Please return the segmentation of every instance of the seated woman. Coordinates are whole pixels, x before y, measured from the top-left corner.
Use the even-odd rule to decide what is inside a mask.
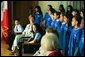
[[[34,23],[34,17],[31,13],[28,18],[29,22],[29,25],[28,23],[25,29],[22,34],[23,37],[33,37],[32,27]]]
[[[58,36],[53,33],[49,33],[47,34],[46,34],[42,37],[41,41],[41,45],[40,49],[32,56],[61,56],[61,54],[59,50],[57,49],[59,48],[58,45]]]

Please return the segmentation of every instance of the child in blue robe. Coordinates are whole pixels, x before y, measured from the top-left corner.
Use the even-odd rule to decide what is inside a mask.
[[[47,13],[46,13],[44,18],[45,20],[45,28],[47,28],[51,26],[51,22],[52,22],[51,16]]]
[[[55,29],[55,25],[56,19],[57,18],[55,14],[53,13],[51,16],[52,20],[51,25],[51,27]]]
[[[51,5],[48,5],[47,9],[47,13],[46,11],[45,15],[43,19],[45,20],[45,26],[44,24],[45,28],[45,29],[49,27],[51,27],[51,25],[52,19],[51,14],[52,16],[55,11],[54,7],[53,9]]]
[[[64,14],[64,21],[61,26],[60,30],[59,39],[59,43],[60,49],[64,51],[64,55],[68,56],[67,55],[68,49],[68,45],[70,36],[71,30],[72,28],[70,24],[71,22],[69,16],[70,15]]]
[[[64,13],[60,13],[60,18],[59,19],[62,24],[64,21]]]
[[[80,23],[80,19],[78,19],[78,16],[74,16],[72,19],[72,26],[74,27],[71,32],[69,43],[68,48],[68,56],[74,56],[75,55],[75,51],[78,46],[80,35],[81,37],[81,29],[79,27]]]
[[[55,21],[57,20],[52,20],[51,27],[54,28],[55,28]]]
[[[81,38],[79,42],[79,56],[84,56],[84,30],[82,30],[82,33]]]
[[[55,28],[58,32],[59,34],[60,31],[61,23],[59,19],[60,17],[60,12],[54,12],[54,16],[56,20],[55,23]]]
[[[39,24],[42,22],[43,16],[40,6],[36,6],[35,8],[34,17],[34,23],[41,25]]]
[[[53,9],[49,9],[49,10],[45,15],[44,20],[45,18],[45,28],[51,27],[52,19],[53,19],[52,14],[53,16],[54,10]]]
[[[74,55],[84,56],[84,19],[82,19],[81,22],[80,27],[82,31],[81,36],[79,40],[78,49],[76,49],[76,54]]]

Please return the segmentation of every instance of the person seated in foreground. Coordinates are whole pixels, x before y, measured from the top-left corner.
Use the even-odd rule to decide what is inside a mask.
[[[56,34],[52,33],[47,33],[49,34],[46,34],[42,37],[41,42],[41,47],[39,49],[33,56],[62,56],[61,52],[58,50],[59,46],[58,45],[58,36]]]

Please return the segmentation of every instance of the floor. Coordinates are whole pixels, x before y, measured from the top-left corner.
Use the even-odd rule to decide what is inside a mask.
[[[7,51],[8,47],[8,43],[7,45],[2,39],[1,41],[1,56],[13,56],[15,55],[10,55],[10,51],[8,49]],[[26,53],[28,54],[23,54],[23,56],[31,56],[35,53]]]
[[[1,56],[13,56],[15,55],[10,55],[10,51],[8,50],[6,49],[8,49],[8,45],[2,40],[1,41]]]

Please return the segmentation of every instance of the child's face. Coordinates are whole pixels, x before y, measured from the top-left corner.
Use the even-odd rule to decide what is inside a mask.
[[[17,20],[15,20],[15,25],[18,25],[19,23],[19,21]]]
[[[81,20],[80,28],[84,29],[84,20]]]
[[[35,8],[36,13],[38,10],[38,8]]]
[[[78,12],[72,11],[72,15],[75,16],[77,13]]]
[[[73,16],[72,21],[72,26],[76,26],[77,24],[77,22],[75,18]]]
[[[33,31],[36,32],[37,30],[36,26],[34,24],[33,26]]]
[[[55,12],[53,18],[56,19],[57,17],[56,13]]]
[[[48,5],[47,8],[48,12],[50,8]]]
[[[60,16],[60,21],[63,22],[64,17],[61,13]]]
[[[83,17],[84,17],[83,12],[80,12],[80,16]]]
[[[64,22],[67,23],[68,23],[68,20],[66,16],[64,16]]]

